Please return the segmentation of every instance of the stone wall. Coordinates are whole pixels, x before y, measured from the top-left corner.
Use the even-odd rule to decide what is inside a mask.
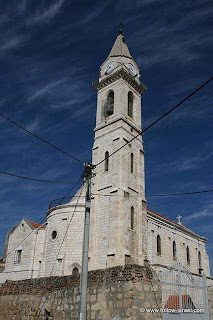
[[[127,266],[110,268],[105,270],[98,270],[89,272],[88,291],[88,320],[130,319],[134,320],[138,319],[145,320],[149,320],[153,318],[153,314],[141,312],[141,308],[161,308],[161,291],[160,284],[153,270],[135,265],[125,265]],[[67,276],[65,277],[55,277],[34,279],[5,283],[0,286],[0,303],[1,307],[0,320],[24,320],[36,319],[40,320],[77,319],[78,305],[78,298],[79,276]],[[155,314],[155,319],[162,319],[160,314]]]
[[[212,320],[213,318],[213,286],[209,286],[208,289],[209,304],[210,316],[210,320]]]

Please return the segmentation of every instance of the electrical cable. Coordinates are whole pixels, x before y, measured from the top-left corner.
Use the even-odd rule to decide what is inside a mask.
[[[209,95],[208,97],[203,100],[198,104],[194,107],[190,109],[179,117],[177,117],[174,121],[170,122],[170,123],[160,130],[158,130],[156,134],[152,135],[145,143],[146,143],[154,138],[159,136],[161,134],[173,124],[179,120],[183,118],[188,115],[194,111],[202,104],[213,96],[213,95]],[[134,148],[129,152],[122,156],[118,159],[111,163],[111,165],[117,162],[129,154],[133,152],[132,151],[136,150],[139,147],[135,147],[137,148]]]
[[[79,201],[83,190],[81,190],[75,205],[74,210],[69,222],[65,233],[60,246],[55,258],[54,261],[49,277],[51,277],[53,271],[58,257],[63,244],[66,237],[71,223],[74,217],[76,210]],[[34,319],[38,318],[40,315],[41,311],[44,306],[46,302],[45,299],[43,303],[43,304],[39,306],[35,313]]]
[[[164,194],[149,194],[145,196],[147,197],[164,197],[175,196],[188,195],[201,194],[205,193],[209,193],[213,192],[213,189],[208,189],[210,190],[202,190],[187,192],[174,193]],[[95,197],[95,195],[111,197],[115,196],[118,197],[123,197],[123,195],[108,194],[104,194],[98,193],[100,194],[96,193],[98,194],[93,194]],[[131,195],[129,196],[136,197],[140,197],[142,196]]]
[[[33,133],[19,124],[8,117],[0,113],[0,116],[4,118],[5,119],[18,127],[26,132],[30,134],[36,138],[50,146],[59,151],[63,153],[64,154],[65,154],[82,164],[84,163],[79,159],[69,153],[54,145],[43,138]]]
[[[76,209],[78,205],[78,203],[79,201],[83,190],[81,190],[75,205],[74,210],[69,222],[65,233],[61,244],[55,259],[54,262],[53,266],[51,270],[50,275],[50,277],[54,269],[55,264],[61,249],[64,241],[68,232],[68,230],[73,219],[76,211]]]
[[[119,151],[124,147],[130,143],[139,136],[143,134],[160,121],[170,113],[173,111],[190,98],[196,93],[209,83],[209,82],[213,80],[213,77],[211,77],[205,82],[197,88],[191,93],[186,97],[183,99],[173,107],[171,108],[165,113],[160,117],[158,118],[147,127],[143,130],[119,148],[113,152],[105,158],[96,164],[96,167],[102,163],[107,159]]]
[[[211,190],[203,190],[199,191],[185,192],[178,193],[162,194],[151,194],[149,195],[148,193],[147,197],[165,197],[174,196],[189,195],[200,194],[205,193],[209,193],[213,192],[213,189],[209,189]]]
[[[34,228],[18,245],[16,245],[16,247],[9,252],[4,258],[5,259],[13,252],[15,251],[17,247],[23,243],[35,230]],[[66,196],[63,197],[62,200],[61,200],[57,203],[55,207],[57,207],[62,202],[65,197],[66,199],[67,194],[68,196],[72,190],[76,187],[78,183],[82,181],[82,176],[81,176],[75,185],[70,189],[66,195]],[[44,220],[47,218],[45,217],[44,217],[39,224],[42,225]],[[39,226],[38,230],[40,228]]]
[[[4,171],[0,171],[0,174],[11,176],[17,178],[24,179],[32,181],[41,182],[47,183],[62,184],[68,184],[75,183],[78,181],[55,181],[49,180],[39,179],[23,176],[10,173]]]

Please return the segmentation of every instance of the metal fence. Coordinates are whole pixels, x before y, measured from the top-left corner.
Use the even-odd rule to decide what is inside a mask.
[[[179,263],[175,263],[175,264],[163,271],[159,271],[158,275],[162,285],[162,311],[164,320],[202,320],[209,320],[209,316],[208,299],[206,279],[205,275],[200,276],[195,276],[190,273],[186,268]]]

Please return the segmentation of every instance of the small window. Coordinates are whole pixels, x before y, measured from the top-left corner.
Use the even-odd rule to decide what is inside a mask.
[[[73,275],[78,275],[79,274],[79,270],[76,266],[74,269],[73,267],[72,274]]]
[[[161,239],[160,235],[157,235],[157,254],[160,255],[161,255]]]
[[[199,268],[202,268],[201,256],[201,252],[199,250],[198,255],[198,260]]]
[[[173,259],[176,260],[177,260],[177,252],[176,243],[177,242],[173,241]]]
[[[107,150],[105,153],[105,171],[109,171],[109,153]]]
[[[21,263],[22,249],[18,249],[20,250],[16,250],[15,253],[15,261],[13,261],[17,264],[20,264]]]
[[[131,207],[131,220],[130,227],[132,231],[134,228],[134,207]]]
[[[128,264],[132,263],[131,262],[131,256],[129,255],[125,255],[125,265]]]
[[[104,110],[105,112],[104,111],[105,115],[105,118],[108,117],[114,113],[114,91],[112,90],[111,89],[109,93],[108,93],[106,102]]]
[[[131,153],[131,156],[130,163],[131,161],[130,165],[131,169],[131,173],[135,172],[134,171],[134,155],[135,154]]]
[[[57,235],[57,231],[53,230],[55,231],[52,231],[51,238],[52,236],[52,240],[56,239]]]
[[[130,90],[128,93],[128,116],[132,118],[133,118],[133,94]]]
[[[186,249],[187,260],[187,264],[190,264],[190,253],[188,245]]]

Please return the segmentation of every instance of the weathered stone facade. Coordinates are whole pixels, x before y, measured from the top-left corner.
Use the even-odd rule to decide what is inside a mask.
[[[95,86],[97,90],[97,108],[95,134],[93,150],[92,163],[97,165],[97,173],[93,180],[94,184],[91,191],[95,194],[91,209],[91,230],[90,253],[90,265],[91,269],[105,268],[120,265],[124,265],[126,261],[133,263],[142,264],[147,254],[146,249],[146,207],[143,211],[145,201],[144,153],[143,146],[141,137],[133,139],[142,130],[141,113],[141,94],[146,91],[146,87],[140,83],[139,77],[140,71],[129,51],[123,36],[120,34],[117,38],[113,47],[108,57],[101,66],[99,79]],[[113,95],[112,111],[110,115],[106,115],[104,111],[108,103],[108,97],[111,92]],[[126,148],[122,148],[119,152],[113,154],[114,151],[122,147],[126,142],[133,140]],[[107,160],[109,168],[106,170],[106,161],[103,161],[107,153],[113,155]],[[134,226],[131,228],[131,210],[134,210]],[[129,101],[129,93],[133,99],[131,101],[132,113],[129,113],[130,102]],[[110,64],[113,64],[113,69],[108,73],[106,70]],[[134,75],[129,72],[130,65],[135,69]],[[133,160],[131,165],[131,156]]]
[[[185,227],[147,209],[145,194],[145,182],[143,142],[141,138],[142,125],[141,106],[141,95],[146,91],[146,87],[140,80],[140,71],[129,51],[123,35],[119,34],[108,57],[101,66],[99,79],[94,85],[97,91],[97,110],[94,145],[92,152],[92,163],[96,165],[96,175],[92,180],[92,192],[90,230],[89,270],[104,269],[111,267],[132,263],[144,266],[144,260],[148,259],[154,268],[158,270],[162,267],[169,266],[175,261],[180,261],[189,271],[197,274],[204,270],[206,275],[210,276],[208,255],[205,246],[206,239],[194,233]],[[5,252],[6,263],[4,272],[0,273],[0,283],[10,280],[17,280],[43,277],[71,275],[75,267],[80,273],[81,267],[84,219],[85,190],[83,186],[67,204],[57,203],[47,211],[47,222],[45,227],[32,225],[24,219],[8,233]],[[161,253],[157,252],[157,236],[161,237]],[[17,261],[17,251],[21,251],[21,260]],[[176,255],[174,258],[173,241],[176,245]],[[191,261],[187,261],[186,248]],[[112,155],[107,159],[106,154]],[[119,152],[113,153],[120,148]]]
[[[134,265],[127,265],[127,266],[89,272],[88,295],[88,303],[87,307],[88,311],[88,320],[131,319],[149,320],[153,319],[153,314],[142,312],[142,308],[161,308],[161,289],[160,284],[153,270],[147,268]],[[51,277],[39,279],[34,279],[7,283],[0,285],[0,303],[1,307],[0,320],[27,320],[36,319],[40,320],[77,319],[78,307],[78,298],[79,276],[68,276],[66,277]],[[161,314],[156,314],[154,319],[162,319]]]
[[[22,219],[21,222],[8,233],[6,245],[6,259],[5,268],[4,272],[0,274],[0,282],[3,282],[8,279],[17,280],[31,278],[39,276],[39,269],[40,265],[39,261],[43,260],[43,251],[45,236],[45,228],[36,224],[33,226],[30,221],[26,219]],[[21,251],[20,261],[16,261],[17,251]]]
[[[200,274],[202,269],[206,276],[210,276],[209,261],[208,253],[207,253],[205,245],[207,239],[196,234],[182,225],[174,222],[150,210],[147,211],[147,216],[148,246],[148,251],[147,255],[148,259],[152,265],[156,270],[160,270],[162,266],[169,266],[178,261],[180,263],[188,269],[191,273]],[[157,251],[157,236],[160,235],[161,243],[161,252],[160,255]],[[173,242],[175,242],[176,248],[176,252],[174,257],[173,252]],[[187,254],[186,250],[188,246],[189,250],[189,261],[187,261]],[[199,251],[200,253],[200,263],[199,260]]]
[[[212,285],[208,287],[208,291],[209,303],[210,319],[211,320],[213,320],[213,285]]]

